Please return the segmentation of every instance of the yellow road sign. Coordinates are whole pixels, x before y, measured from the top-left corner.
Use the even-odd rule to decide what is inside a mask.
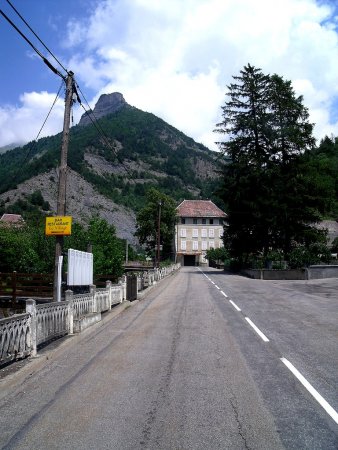
[[[47,236],[66,235],[64,236],[71,235],[71,233],[72,217],[70,216],[57,216],[53,217],[46,217],[46,222],[45,233]]]

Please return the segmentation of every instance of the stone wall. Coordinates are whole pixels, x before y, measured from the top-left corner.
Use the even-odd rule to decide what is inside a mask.
[[[315,279],[334,278],[338,278],[338,265],[319,265],[317,266],[311,266],[307,268],[301,269],[282,270],[264,269],[248,269],[241,271],[241,275],[242,274],[250,278],[256,279],[269,280],[306,280]]]

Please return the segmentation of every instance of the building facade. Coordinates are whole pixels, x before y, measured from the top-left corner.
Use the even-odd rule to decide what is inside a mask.
[[[223,246],[223,231],[226,220],[226,214],[210,200],[184,200],[177,208],[177,220],[175,234],[175,240],[176,260],[183,265],[209,265],[206,256],[206,251],[212,248],[219,248]]]

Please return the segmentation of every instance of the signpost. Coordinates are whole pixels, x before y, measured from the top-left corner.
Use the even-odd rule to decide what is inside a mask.
[[[71,235],[72,216],[55,216],[53,217],[46,217],[45,232],[46,236],[55,236],[60,239],[63,239],[63,236],[67,236]],[[54,301],[61,301],[61,291],[62,275],[62,271],[63,255],[61,254],[57,256],[57,265],[55,269],[54,280],[54,296],[53,294]]]

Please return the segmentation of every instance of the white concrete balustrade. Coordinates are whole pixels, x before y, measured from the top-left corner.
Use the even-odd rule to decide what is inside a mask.
[[[9,318],[0,319],[0,365],[19,358],[36,355],[38,346],[51,340],[83,329],[79,322],[86,319],[89,325],[101,320],[101,313],[111,310],[112,306],[127,300],[127,277],[123,275],[118,284],[112,284],[110,280],[106,282],[106,287],[98,289],[94,285],[90,286],[90,293],[74,295],[71,290],[65,291],[65,301],[45,304],[38,304],[32,299],[26,300],[26,313],[13,316]],[[166,276],[179,269],[180,265],[176,264],[168,267],[137,274],[137,293],[150,286]]]
[[[13,317],[2,319],[0,321],[0,363],[5,363],[18,358],[28,356],[32,354],[32,337],[31,316],[29,313],[14,315]]]

